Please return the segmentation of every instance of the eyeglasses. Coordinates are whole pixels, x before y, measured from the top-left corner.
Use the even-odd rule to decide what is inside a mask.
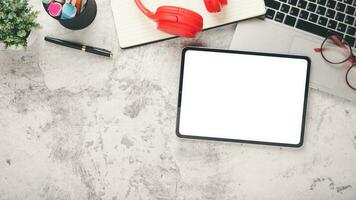
[[[347,62],[351,62],[351,66],[348,69],[345,76],[345,80],[348,86],[354,90],[356,91],[356,58],[352,51],[351,47],[346,40],[335,34],[330,34],[330,35],[326,37],[322,44],[320,48],[315,48],[314,51],[317,52],[321,53],[322,57],[329,63],[337,65],[342,64]]]

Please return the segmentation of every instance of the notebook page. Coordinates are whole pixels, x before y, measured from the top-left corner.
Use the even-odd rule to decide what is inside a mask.
[[[121,49],[141,44],[147,43],[172,37],[171,35],[161,32],[156,29],[156,23],[145,16],[143,14],[137,7],[133,0],[112,0],[111,2],[118,36]],[[229,4],[225,7],[221,13],[215,14],[207,13],[203,0],[147,0],[142,0],[146,7],[154,12],[160,6],[164,5],[177,6],[193,10],[203,16],[204,20],[204,29],[245,19],[265,14],[264,0],[229,0]]]

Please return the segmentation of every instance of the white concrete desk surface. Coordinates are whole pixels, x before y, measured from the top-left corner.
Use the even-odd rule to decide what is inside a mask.
[[[85,30],[74,32],[65,29],[43,12],[39,0],[32,1],[42,12],[39,20],[42,25],[38,42],[26,52],[12,51],[0,51],[0,200],[28,199],[79,200],[85,199],[96,200],[172,200],[205,200],[306,199],[356,199],[356,104],[314,90],[310,90],[304,147],[297,149],[178,139],[175,134],[175,125],[181,50],[185,45],[199,44],[210,47],[228,48],[235,26],[231,25],[204,32],[195,41],[175,39],[121,51],[118,46],[109,0],[98,0],[98,16],[94,23]],[[88,44],[114,50],[115,57],[111,60],[43,42],[45,34],[84,42]]]

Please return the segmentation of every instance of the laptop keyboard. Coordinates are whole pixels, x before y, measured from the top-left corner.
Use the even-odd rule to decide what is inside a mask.
[[[324,37],[326,37],[327,33],[331,31],[343,37],[352,47],[356,48],[356,0],[265,0],[267,11],[265,16],[270,19],[301,30]]]

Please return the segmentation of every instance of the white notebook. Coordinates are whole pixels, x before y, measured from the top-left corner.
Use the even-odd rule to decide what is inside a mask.
[[[172,38],[172,36],[159,31],[156,28],[156,23],[147,18],[137,7],[133,0],[111,0],[112,8],[120,45],[121,48],[126,48],[169,38]],[[221,13],[215,14],[209,13],[206,9],[203,0],[142,0],[145,6],[154,12],[155,12],[158,7],[163,5],[178,6],[190,9],[202,15],[204,19],[204,29],[206,29],[234,22],[258,16],[265,14],[265,7],[264,0],[229,0],[228,4]]]

